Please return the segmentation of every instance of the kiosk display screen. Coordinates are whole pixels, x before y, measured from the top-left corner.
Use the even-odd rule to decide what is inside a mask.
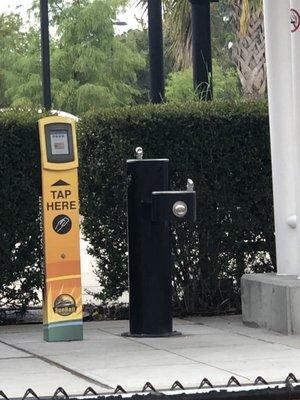
[[[65,163],[74,161],[74,148],[71,124],[65,123],[53,123],[45,125],[45,134],[47,154],[47,158],[48,162],[55,163]]]
[[[68,133],[66,130],[62,131],[53,131],[50,133],[51,151],[52,155],[67,155],[70,153],[69,148],[68,137]]]

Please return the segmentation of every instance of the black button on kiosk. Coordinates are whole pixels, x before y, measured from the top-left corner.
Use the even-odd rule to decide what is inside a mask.
[[[128,203],[128,245],[129,279],[130,327],[130,332],[123,335],[127,336],[156,337],[175,335],[179,332],[173,332],[172,317],[172,285],[171,262],[170,233],[170,221],[196,221],[196,194],[193,188],[193,182],[188,180],[187,191],[169,191],[168,169],[169,159],[143,159],[143,152],[141,148],[136,148],[136,159],[127,160]]]

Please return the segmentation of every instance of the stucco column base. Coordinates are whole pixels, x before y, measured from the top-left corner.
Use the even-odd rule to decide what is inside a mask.
[[[295,276],[289,276],[277,275],[273,273],[267,273],[263,274],[247,274],[242,276],[241,283],[242,315],[244,323],[249,326],[265,328],[277,332],[284,334],[300,334],[300,280]]]

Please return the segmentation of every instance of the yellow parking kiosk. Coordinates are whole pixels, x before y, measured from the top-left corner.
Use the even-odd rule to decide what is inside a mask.
[[[45,281],[44,288],[44,340],[51,342],[57,341],[83,340],[82,308],[82,296],[80,262],[79,211],[78,188],[78,158],[76,140],[75,124],[74,119],[56,116],[39,119],[39,131],[41,155],[43,220],[44,248],[44,277]]]

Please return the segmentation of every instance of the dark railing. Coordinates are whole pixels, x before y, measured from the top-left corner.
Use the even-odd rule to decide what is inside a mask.
[[[185,388],[180,381],[175,381],[170,389],[162,390],[157,390],[149,381],[144,385],[141,391],[133,392],[127,392],[122,386],[118,385],[112,393],[99,393],[91,387],[88,387],[83,394],[77,395],[70,395],[60,386],[51,396],[38,396],[33,389],[29,388],[22,397],[11,399],[4,392],[0,390],[0,399],[9,400],[27,400],[31,399],[40,400],[102,400],[114,400],[123,398],[135,400],[143,400],[147,395],[147,400],[165,400],[169,397],[173,400],[239,400],[237,399],[246,400],[275,400],[296,399],[300,400],[300,385],[294,374],[290,373],[284,381],[268,383],[263,377],[258,376],[252,384],[241,384],[236,377],[232,376],[224,386],[215,386],[205,377],[197,388]]]

